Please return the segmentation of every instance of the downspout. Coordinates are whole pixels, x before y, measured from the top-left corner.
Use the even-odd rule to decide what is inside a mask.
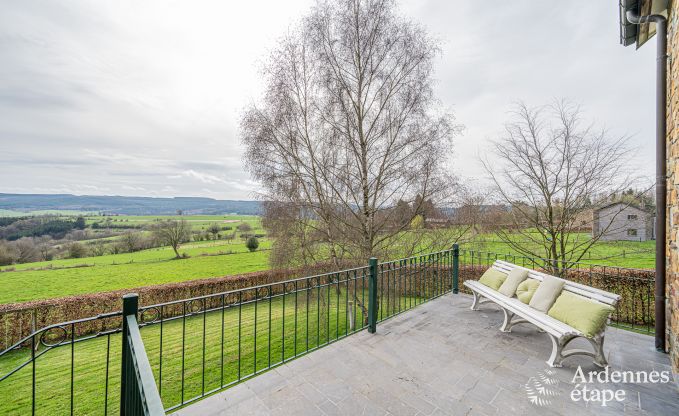
[[[655,346],[657,351],[665,351],[666,312],[666,278],[666,180],[666,130],[667,58],[667,20],[663,15],[657,15],[639,16],[636,11],[629,10],[625,13],[627,20],[633,24],[639,24],[652,22],[656,24],[657,51],[656,58],[656,175],[656,217],[655,221],[656,235],[655,270]]]

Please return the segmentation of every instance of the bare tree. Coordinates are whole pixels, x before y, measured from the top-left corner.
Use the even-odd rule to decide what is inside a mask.
[[[217,240],[220,232],[221,231],[221,227],[216,223],[212,223],[208,228],[208,232],[213,235],[213,240]]]
[[[252,230],[252,226],[248,223],[246,222],[242,222],[236,227],[238,231],[244,232],[248,232]]]
[[[68,243],[66,247],[67,257],[73,259],[86,257],[88,254],[87,249],[81,242],[73,241],[75,242]]]
[[[0,240],[0,266],[10,265],[15,263],[19,260],[20,255],[19,251],[14,247],[14,245],[4,240]]]
[[[321,255],[338,265],[344,260],[403,253],[403,247],[394,243],[415,216],[422,214],[422,202],[439,202],[445,189],[443,161],[450,152],[451,139],[458,129],[451,115],[442,111],[433,93],[433,62],[438,52],[437,44],[423,28],[398,14],[393,0],[321,0],[294,30],[286,36],[271,55],[264,69],[266,89],[262,101],[247,108],[241,122],[242,140],[247,148],[245,159],[250,172],[265,188],[262,199],[271,202],[267,210],[285,214],[265,220],[269,233],[275,238],[272,259],[300,258],[304,261],[317,261]],[[400,200],[412,207],[408,211],[394,209]],[[294,251],[297,256],[277,256],[277,250]],[[321,243],[325,250],[313,250]]]
[[[505,125],[505,133],[494,145],[494,152],[501,165],[484,160],[484,165],[503,204],[508,207],[509,226],[496,229],[498,237],[521,255],[552,260],[544,265],[551,273],[562,275],[572,262],[580,261],[606,230],[605,226],[594,235],[575,231],[582,226],[582,219],[588,211],[592,211],[594,197],[624,189],[629,185],[629,177],[623,170],[630,152],[625,137],[611,139],[604,130],[597,130],[592,126],[583,124],[579,107],[562,99],[549,106],[531,108],[523,103],[516,104],[512,120]]]
[[[53,254],[53,241],[52,237],[48,235],[38,237],[34,238],[38,250],[40,254],[40,260],[50,260]]]
[[[123,248],[127,252],[134,252],[142,249],[142,242],[141,233],[129,231],[121,235],[119,241]]]
[[[178,250],[181,244],[189,240],[191,235],[191,228],[189,224],[186,220],[164,220],[153,225],[152,230],[154,237],[162,244],[172,247],[175,254],[175,258],[180,258],[181,256]]]
[[[40,252],[37,247],[33,238],[27,237],[22,237],[14,242],[13,244],[19,254],[17,261],[19,263],[28,263],[40,260]]]

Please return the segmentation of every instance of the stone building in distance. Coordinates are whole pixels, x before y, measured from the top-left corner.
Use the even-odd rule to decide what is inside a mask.
[[[643,207],[620,202],[615,202],[593,210],[592,236],[600,236],[600,240],[609,241],[645,241],[655,239],[654,224],[655,218],[652,212],[647,210]]]

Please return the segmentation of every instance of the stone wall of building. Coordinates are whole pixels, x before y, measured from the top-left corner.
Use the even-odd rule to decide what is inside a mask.
[[[603,241],[646,241],[653,238],[652,217],[649,213],[636,207],[627,205],[623,203],[619,203],[606,206],[594,212],[593,236],[601,235],[600,239]]]
[[[679,42],[679,1],[672,1],[668,22],[668,49],[669,53],[667,115],[668,189],[668,206],[667,225],[668,229],[667,242],[667,279],[669,334],[668,334],[671,359],[675,373],[679,373]]]

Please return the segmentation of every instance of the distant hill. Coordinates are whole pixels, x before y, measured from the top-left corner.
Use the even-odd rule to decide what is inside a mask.
[[[222,200],[199,197],[185,197],[165,198],[114,196],[82,196],[67,194],[6,194],[0,193],[0,215],[3,210],[27,212],[36,211],[58,210],[63,211],[90,211],[111,214],[138,215],[163,215],[176,214],[179,209],[185,214],[194,215],[226,214],[257,215],[261,213],[260,203],[256,201]]]

